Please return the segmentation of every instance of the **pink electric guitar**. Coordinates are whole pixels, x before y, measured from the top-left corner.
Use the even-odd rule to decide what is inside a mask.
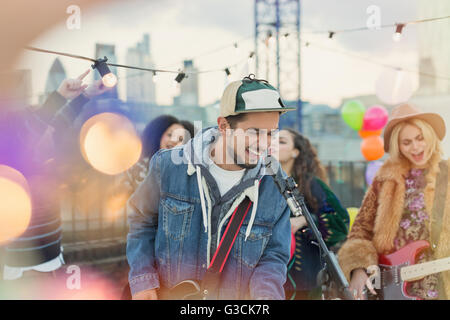
[[[416,258],[421,252],[431,246],[426,240],[420,240],[407,245],[401,249],[389,255],[382,255],[379,257],[380,277],[378,287],[375,283],[375,288],[379,288],[378,292],[384,300],[421,300],[417,297],[411,296],[407,293],[409,282],[418,280],[428,275],[445,271],[450,269],[450,257],[418,264],[415,264]]]

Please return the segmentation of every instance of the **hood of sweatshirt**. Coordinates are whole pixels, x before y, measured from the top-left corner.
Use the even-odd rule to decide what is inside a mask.
[[[252,201],[253,205],[248,226],[247,226],[245,240],[250,234],[251,230],[256,214],[258,203],[258,197],[259,185],[264,173],[264,169],[261,159],[254,168],[246,170],[240,182],[221,197],[215,180],[209,172],[209,168],[213,161],[210,157],[211,148],[220,136],[220,133],[217,127],[211,127],[205,129],[183,146],[183,153],[186,158],[188,167],[187,174],[192,175],[196,174],[199,193],[202,211],[202,216],[204,232],[208,232],[208,265],[210,261],[210,249],[211,227],[212,219],[211,214],[213,205],[218,202],[231,204],[231,206],[219,223],[217,241],[221,238],[220,230],[232,213],[247,196]]]

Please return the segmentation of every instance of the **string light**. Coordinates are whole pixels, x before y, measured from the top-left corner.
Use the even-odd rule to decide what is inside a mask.
[[[393,35],[393,40],[397,42],[401,40],[402,36],[402,32],[405,25],[406,24],[396,24],[396,29],[394,34]]]
[[[153,75],[152,79],[155,84],[159,79],[159,75],[155,72],[157,71],[153,71]]]
[[[186,76],[187,75],[183,72],[182,72],[178,73],[178,74],[174,80],[176,83],[180,84]]]
[[[228,69],[230,68],[225,68],[225,70],[224,70],[227,76],[229,77],[231,74],[230,70]]]
[[[239,47],[237,42],[233,44],[234,48],[234,49],[236,56],[240,56],[241,52],[240,48]]]
[[[251,51],[253,52],[250,52],[248,59],[248,64],[250,65],[253,61],[254,56],[255,52]]]
[[[265,41],[266,46],[272,46],[276,40],[275,39],[273,36],[273,34],[271,30],[269,30],[268,29],[267,34]]]
[[[124,65],[106,63],[106,58],[96,60],[91,58],[73,54],[53,51],[27,46],[24,49],[40,52],[60,55],[94,62],[93,69],[97,68],[97,66],[103,65],[117,67],[132,69],[153,72],[153,81],[156,82],[160,76],[155,72],[176,73],[178,78],[181,82],[187,74],[194,74],[218,72],[223,72],[224,68],[211,70],[192,72],[183,72],[184,76],[181,76],[179,71],[169,70],[153,69]],[[380,26],[380,28],[386,28],[395,26],[396,30],[393,36],[394,41],[399,41],[401,37],[403,29],[407,24],[415,24],[431,22],[450,18],[450,16],[445,16],[441,17],[437,17],[394,24]],[[345,33],[349,32],[371,30],[367,27],[361,27],[357,28],[329,31],[303,31],[302,34],[317,34],[326,33],[331,40],[336,33]],[[102,77],[105,86],[115,86],[118,78],[107,69]],[[269,40],[274,41],[271,29],[267,31],[266,45],[268,45]],[[230,47],[230,44],[216,49],[203,55],[208,55]],[[450,80],[449,77],[430,74],[423,74],[427,76],[448,80]],[[249,65],[253,62],[254,52],[251,51],[247,61]],[[238,41],[231,44],[236,50],[240,49],[238,46]],[[282,40],[288,37],[290,33],[285,33],[281,38]],[[309,46],[311,42],[306,42],[305,47]],[[179,84],[178,80],[173,83]],[[415,71],[414,72],[421,74],[421,72]],[[103,76],[108,75],[107,78]],[[247,36],[244,40],[247,40]]]
[[[106,63],[107,59],[106,55],[103,59],[99,58],[95,62],[92,66],[93,69],[97,69],[97,70],[100,74],[102,78],[103,85],[110,88],[115,86],[117,83],[117,78],[110,70],[107,64]]]

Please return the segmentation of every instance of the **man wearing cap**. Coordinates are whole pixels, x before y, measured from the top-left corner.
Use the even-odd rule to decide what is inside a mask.
[[[148,176],[128,201],[130,231],[128,235],[127,256],[130,267],[129,282],[133,299],[157,299],[161,298],[178,299],[180,296],[171,296],[184,281],[189,280],[196,284],[204,299],[285,299],[283,285],[286,279],[286,268],[290,253],[290,233],[289,210],[271,177],[266,175],[262,159],[276,134],[280,113],[291,110],[284,106],[276,89],[263,80],[246,77],[241,81],[236,81],[227,86],[222,97],[217,127],[206,128],[185,145],[169,150],[160,150],[151,160]],[[206,278],[211,279],[215,286],[205,286]]]

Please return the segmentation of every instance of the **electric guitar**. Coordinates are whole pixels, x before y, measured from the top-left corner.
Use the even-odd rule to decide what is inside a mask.
[[[202,293],[200,285],[197,281],[193,280],[186,280],[180,282],[170,289],[160,290],[158,294],[159,299],[164,300],[202,300],[206,298],[207,292]]]
[[[420,300],[420,298],[415,296],[410,296],[408,293],[409,282],[419,280],[426,276],[448,270],[450,270],[450,257],[440,259],[419,264],[415,264],[416,258],[423,250],[428,249],[430,245],[426,240],[421,240],[409,244],[394,253],[387,255],[381,255],[379,258],[379,266],[372,266],[368,268],[369,278],[377,292],[379,298],[386,300]]]

